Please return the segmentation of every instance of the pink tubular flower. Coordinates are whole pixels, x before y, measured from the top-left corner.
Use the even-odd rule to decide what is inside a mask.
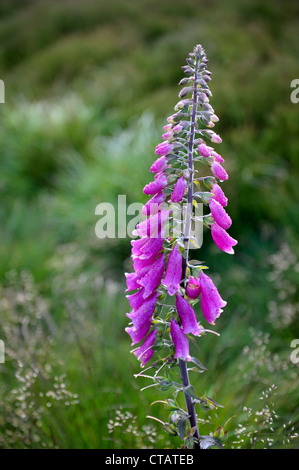
[[[134,310],[139,308],[144,302],[143,293],[144,295],[144,289],[142,288],[143,289],[139,289],[136,293],[129,295],[126,296],[129,302],[131,308],[134,309]],[[139,288],[141,287],[139,286],[138,286]]]
[[[215,143],[221,143],[222,141],[221,137],[218,134],[214,133],[213,132],[211,139],[212,142]]]
[[[148,266],[147,266],[136,272],[130,273],[125,273],[127,287],[126,292],[131,290],[135,290],[139,288],[140,288],[139,282],[138,282],[148,271],[150,267]]]
[[[204,316],[208,323],[214,324],[215,320],[219,317],[222,311],[222,308],[226,306],[227,302],[222,299],[218,291],[210,277],[209,277],[202,271],[200,278],[202,288],[201,301],[201,306]]]
[[[144,277],[140,279],[139,283],[144,289],[143,298],[145,299],[151,295],[154,290],[158,287],[160,283],[164,273],[165,263],[165,257],[164,252],[152,265],[148,272]]]
[[[170,214],[170,210],[161,210],[154,214],[150,216],[150,217],[136,225],[136,228],[132,234],[142,237],[160,238],[164,236],[165,229],[165,225],[168,220]]]
[[[186,288],[186,293],[188,297],[188,298],[193,299],[193,300],[198,298],[201,292],[201,287],[199,278],[195,278],[192,276],[190,276]]]
[[[141,367],[145,367],[143,366],[150,360],[154,353],[152,347],[154,344],[156,339],[157,333],[157,332],[154,328],[148,335],[145,339],[143,343],[139,348],[134,351],[134,355],[138,358],[137,359],[141,361]]]
[[[139,288],[138,279],[138,273],[132,272],[134,273],[125,273],[126,279],[127,288],[125,292],[127,292],[130,290],[134,290],[138,288]]]
[[[179,133],[183,130],[183,126],[180,124],[178,124],[174,126],[172,130],[173,134],[177,134]]]
[[[169,256],[166,269],[166,273],[162,284],[167,287],[168,294],[171,296],[175,294],[178,291],[181,280],[182,274],[182,256],[180,252],[177,243],[172,250]]]
[[[227,202],[228,200],[223,191],[221,187],[216,183],[212,186],[213,199],[214,199],[220,204],[224,207],[227,206]]]
[[[174,146],[167,141],[163,141],[165,142],[162,142],[156,146],[155,151],[156,155],[161,156],[165,156],[171,152]]]
[[[160,192],[167,186],[168,182],[167,177],[163,174],[160,175],[160,176],[153,181],[147,184],[143,189],[144,194],[149,195],[154,195]]]
[[[146,244],[142,246],[140,255],[139,256],[140,259],[145,259],[150,258],[154,255],[156,254],[162,249],[164,241],[164,238],[160,238],[157,237],[153,238],[147,238],[147,242]]]
[[[152,165],[150,169],[150,172],[153,173],[157,173],[164,170],[166,168],[167,164],[167,159],[164,155],[156,160],[155,161]]]
[[[141,252],[141,248],[146,244],[147,240],[147,238],[145,237],[143,238],[131,240],[132,249],[131,251],[133,255],[139,255],[143,252]]]
[[[171,202],[180,202],[182,199],[184,195],[187,185],[187,184],[186,180],[184,176],[181,176],[177,181],[173,190],[171,197]]]
[[[203,143],[199,145],[199,148],[198,146],[201,156],[205,157],[209,157],[211,155],[211,151],[210,150],[206,145],[206,144]]]
[[[166,125],[163,127],[163,129],[166,133],[167,132],[171,131],[172,127],[172,124],[170,123]]]
[[[221,164],[225,161],[224,160],[221,155],[220,155],[216,152],[214,151],[213,150],[212,155],[217,163]]]
[[[219,202],[212,198],[209,203],[209,206],[213,217],[215,222],[221,227],[224,229],[229,229],[232,223],[232,221],[230,217],[222,206]]]
[[[164,140],[168,140],[168,141],[172,138],[173,134],[170,130],[169,132],[165,132],[162,136],[163,141]]]
[[[233,238],[221,227],[215,222],[214,222],[211,227],[211,231],[212,237],[216,245],[223,251],[229,254],[234,254],[234,250],[232,247],[236,245],[237,245],[238,241]]]
[[[159,295],[158,292],[154,292],[152,295],[145,300],[143,300],[143,303],[136,309],[129,313],[127,313],[127,317],[131,319],[133,323],[133,326],[137,328],[145,322],[148,322],[148,319],[151,318],[154,312],[156,303]]]
[[[214,175],[216,177],[221,181],[224,181],[228,179],[228,175],[226,171],[221,165],[221,164],[216,161],[212,163],[211,168]]]
[[[187,299],[176,293],[176,307],[182,323],[183,327],[183,332],[186,334],[192,333],[193,335],[198,336],[201,332],[201,328],[197,322],[195,313],[193,309],[189,303]]]
[[[178,358],[183,359],[190,361],[191,357],[189,353],[189,342],[182,329],[177,322],[173,319],[171,319],[170,332],[175,348],[175,353],[174,358]]]
[[[219,119],[217,115],[215,114],[214,113],[211,117],[211,121],[214,123],[219,122]]]
[[[143,207],[142,210],[142,214],[147,216],[156,214],[160,209],[161,211],[161,204],[165,201],[166,197],[166,196],[161,192],[154,196],[149,200],[147,202]]]
[[[136,272],[139,272],[145,268],[148,268],[148,270],[151,268],[152,264],[156,261],[157,257],[157,255],[154,255],[153,257],[146,259],[141,259],[137,256],[132,256],[133,262],[133,267]]]
[[[149,319],[137,327],[134,326],[125,328],[125,330],[131,337],[132,341],[131,345],[133,345],[141,341],[147,334],[151,326],[151,318],[149,318]]]

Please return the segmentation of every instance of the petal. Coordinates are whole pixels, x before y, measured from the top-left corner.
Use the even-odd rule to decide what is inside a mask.
[[[164,175],[160,175],[160,177],[151,182],[146,185],[143,189],[144,194],[149,195],[154,195],[160,192],[167,186],[168,182],[167,177]]]
[[[207,145],[203,143],[198,146],[201,156],[205,157],[209,157],[211,155],[211,151],[207,146]]]
[[[131,319],[135,328],[140,327],[143,323],[148,321],[152,316],[154,312],[159,294],[158,292],[154,292],[154,294],[153,294],[145,300],[143,298],[143,301],[142,305],[138,308],[129,313],[127,313],[127,317]]]
[[[194,277],[190,276],[186,288],[186,292],[187,296],[191,299],[197,299],[199,296],[201,292],[201,286],[200,282],[198,278],[195,279]]]
[[[171,201],[174,202],[180,202],[182,199],[184,195],[187,185],[186,179],[183,176],[179,178],[176,183],[171,196]]]
[[[213,150],[212,155],[217,163],[222,164],[224,161],[223,157],[216,152],[214,151]]]
[[[133,256],[133,266],[135,271],[139,273],[140,272],[144,270],[145,268],[149,268],[148,269],[142,277],[146,274],[156,260],[157,259],[157,255],[153,255],[155,256],[149,258],[143,259],[141,259],[137,256]]]
[[[227,202],[228,200],[224,193],[222,189],[219,185],[215,183],[212,187],[213,199],[215,199],[220,204],[224,207],[227,206]]]
[[[139,348],[134,351],[134,355],[138,358],[137,359],[141,361],[141,366],[143,367],[151,358],[154,353],[154,352],[152,348],[155,342],[157,334],[157,332],[154,328],[148,335],[145,339],[143,343]]]
[[[201,306],[203,313],[205,317],[208,322],[214,324],[215,320],[221,315],[222,309],[226,306],[227,302],[222,299],[218,291],[211,278],[202,271],[200,278],[202,288],[201,301]]]
[[[150,319],[146,322],[145,322],[140,326],[136,328],[135,326],[125,328],[125,330],[131,337],[132,341],[131,345],[133,345],[137,343],[143,339],[147,334],[151,326],[151,319]]]
[[[161,156],[165,156],[171,152],[173,148],[173,145],[168,143],[168,141],[163,141],[165,142],[162,142],[156,146],[155,151],[156,155]]]
[[[133,309],[137,309],[141,306],[144,301],[143,295],[144,293],[144,289],[140,289],[139,291],[133,294],[125,296],[128,300],[131,308]]]
[[[163,157],[158,158],[152,165],[150,169],[151,173],[157,173],[164,170],[166,168],[167,164],[167,159],[165,156],[161,156]]]
[[[147,274],[139,281],[140,286],[144,287],[144,291],[143,296],[145,299],[151,295],[154,290],[158,287],[160,283],[164,273],[165,261],[165,256],[163,253],[154,263],[151,267]]]
[[[141,248],[147,243],[147,237],[143,237],[143,238],[131,240],[132,249],[131,251],[133,255],[139,255],[143,252],[141,252]]]
[[[221,164],[215,161],[211,166],[212,171],[215,177],[217,177],[220,181],[224,181],[228,179],[228,175],[226,171],[221,165]]]
[[[162,210],[161,204],[165,201],[166,197],[167,196],[162,193],[162,191],[154,196],[143,206],[142,210],[142,214],[148,216],[156,214],[159,210]]]
[[[147,242],[142,246],[140,250],[141,252],[139,256],[140,259],[144,259],[149,258],[153,256],[159,252],[162,248],[164,242],[164,238],[147,238]]]
[[[136,235],[140,237],[148,237],[155,238],[155,237],[159,238],[163,237],[166,228],[166,224],[168,221],[170,213],[170,210],[164,210],[162,209],[145,220],[137,224],[136,228],[133,232],[134,237]]]
[[[125,273],[127,287],[126,292],[131,290],[135,290],[140,288],[139,282],[138,281],[147,273],[150,268],[150,266],[147,266],[136,272],[129,273]]]
[[[214,222],[211,227],[211,231],[212,237],[216,245],[223,251],[229,254],[234,254],[234,250],[232,247],[236,245],[237,245],[238,241],[233,238],[221,227],[215,222]]]
[[[191,333],[197,337],[201,332],[201,328],[197,322],[195,313],[193,309],[189,303],[187,299],[176,293],[176,304],[177,310],[181,320],[183,327],[183,332],[186,334]]]
[[[209,203],[209,206],[213,217],[216,223],[224,229],[229,229],[232,223],[232,221],[230,217],[222,206],[219,202],[212,198]]]
[[[170,332],[175,348],[175,353],[174,358],[180,358],[189,361],[191,360],[191,357],[189,353],[189,342],[182,329],[175,320],[171,320]]]
[[[162,284],[167,287],[168,294],[172,296],[176,293],[179,288],[181,280],[182,274],[182,256],[180,252],[177,243],[172,250],[169,256],[166,269],[166,273]]]

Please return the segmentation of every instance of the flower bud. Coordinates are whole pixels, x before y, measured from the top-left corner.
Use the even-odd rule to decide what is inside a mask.
[[[185,87],[180,91],[178,96],[181,98],[183,98],[187,96],[188,94],[188,93],[193,89],[189,87]]]
[[[220,181],[224,181],[228,179],[228,175],[224,168],[219,163],[215,161],[211,166],[212,171],[215,177],[219,179]]]
[[[207,145],[203,143],[199,145],[199,148],[198,146],[201,156],[206,157],[210,157],[211,153],[210,149],[206,146]]]
[[[190,100],[186,99],[184,100],[182,100],[178,102],[174,108],[175,111],[180,111],[186,108],[190,105]]]
[[[184,359],[188,361],[191,361],[191,357],[189,353],[189,342],[182,329],[177,322],[173,319],[171,319],[170,331],[171,337],[173,341],[175,349],[175,353],[174,358],[179,359]]]
[[[155,151],[156,155],[161,156],[165,156],[170,153],[173,149],[173,145],[166,141],[167,142],[162,142],[156,146]]]
[[[195,278],[192,276],[190,276],[186,288],[186,293],[189,298],[194,300],[198,298],[201,292],[201,287],[199,278]]]
[[[182,177],[178,179],[176,183],[173,191],[171,197],[171,202],[172,202],[176,203],[181,201],[184,195],[186,189],[187,183],[184,176],[182,176]]]

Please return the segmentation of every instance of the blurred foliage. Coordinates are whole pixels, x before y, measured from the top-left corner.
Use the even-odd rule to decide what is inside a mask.
[[[291,340],[298,337],[298,137],[299,133],[298,106],[290,101],[290,82],[298,76],[298,43],[299,4],[294,0],[222,0],[117,0],[108,3],[101,0],[2,0],[0,6],[0,77],[5,83],[5,104],[0,106],[1,278],[1,337],[6,341],[6,363],[1,366],[1,394],[0,447],[66,447],[71,448],[173,446],[162,430],[145,418],[150,402],[158,398],[151,388],[141,393],[133,374],[140,370],[136,359],[129,354],[130,342],[124,330],[128,305],[124,295],[124,270],[130,270],[130,238],[98,240],[95,235],[95,207],[101,202],[118,203],[118,195],[126,195],[127,204],[146,201],[141,189],[151,178],[149,167],[166,120],[177,101],[178,85],[187,54],[197,42],[205,46],[212,73],[212,104],[220,120],[216,127],[224,142],[218,147],[231,178],[222,186],[229,198],[228,210],[234,222],[230,234],[239,241],[234,258],[219,252],[206,232],[203,247],[197,257],[206,261],[228,306],[215,327],[221,337],[205,336],[195,353],[209,370],[195,379],[193,385],[225,406],[209,417],[199,413],[206,434],[229,420],[227,447],[298,447],[298,365],[290,363]]]

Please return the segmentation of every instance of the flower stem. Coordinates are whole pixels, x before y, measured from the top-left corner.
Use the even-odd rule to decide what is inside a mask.
[[[198,96],[197,85],[198,64],[199,58],[197,54],[196,61],[195,74],[194,78],[193,97],[192,99],[193,103],[190,125],[190,129],[188,147],[188,163],[189,177],[187,199],[187,208],[185,224],[184,239],[185,251],[183,259],[182,279],[185,286],[186,284],[187,265],[189,254],[189,248],[191,228],[191,222],[193,210],[193,174],[194,170],[193,166],[193,153],[197,103]],[[194,403],[190,395],[184,391],[184,395],[191,428],[195,428],[194,437],[199,439],[199,433],[197,424],[197,420]],[[179,358],[179,365],[182,382],[184,388],[188,387],[190,384],[188,372],[185,360]]]

